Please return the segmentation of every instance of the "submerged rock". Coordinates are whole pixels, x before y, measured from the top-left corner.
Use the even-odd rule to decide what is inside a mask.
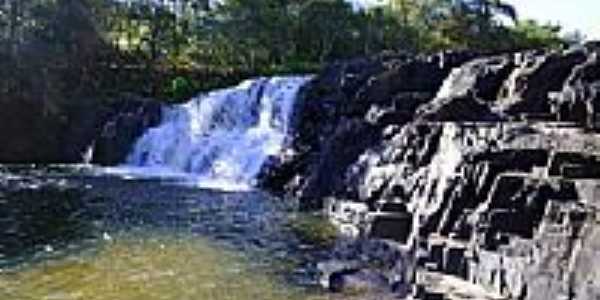
[[[361,270],[359,271],[346,273],[344,272],[335,273],[330,276],[330,289],[335,292],[356,293],[367,293],[365,292],[374,293],[389,292],[390,288],[387,278],[378,272],[370,270]]]

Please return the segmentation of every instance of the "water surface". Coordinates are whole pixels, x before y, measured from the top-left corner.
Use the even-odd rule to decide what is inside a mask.
[[[121,177],[101,175],[94,169],[18,169],[11,170],[12,174],[56,181],[64,185],[77,185],[83,187],[81,192],[67,194],[42,187],[26,193],[6,193],[0,201],[6,214],[4,224],[15,224],[3,242],[2,271],[0,275],[0,299],[80,299],[85,300],[140,299],[310,299],[324,296],[315,294],[316,279],[312,263],[320,256],[325,256],[327,250],[303,240],[296,235],[290,225],[300,217],[291,203],[259,191],[233,193],[198,189],[166,179],[125,179]]]

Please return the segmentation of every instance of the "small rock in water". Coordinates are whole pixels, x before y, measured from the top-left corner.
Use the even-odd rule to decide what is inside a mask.
[[[389,292],[391,289],[387,279],[384,275],[376,271],[370,270],[361,270],[353,273],[333,273],[330,279],[330,290],[337,292],[363,293],[382,292]]]
[[[320,262],[316,265],[320,273],[320,279],[319,281],[321,286],[326,289],[332,289],[332,278],[337,274],[350,273],[358,271],[360,263],[356,261],[354,261],[329,260],[331,261]]]

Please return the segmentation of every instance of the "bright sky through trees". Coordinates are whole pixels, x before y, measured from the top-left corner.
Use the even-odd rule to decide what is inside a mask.
[[[600,0],[504,0],[516,7],[519,13],[521,18],[530,19],[534,19],[542,23],[552,22],[554,24],[558,23],[563,26],[564,30],[568,32],[578,29],[590,39],[600,39]],[[347,0],[354,3],[356,7],[374,5],[388,0]]]
[[[541,22],[545,22],[550,21],[554,23],[558,22],[563,26],[566,31],[571,31],[577,29],[581,30],[589,39],[600,39],[600,0],[505,0],[515,6],[523,18],[530,18],[535,19]]]

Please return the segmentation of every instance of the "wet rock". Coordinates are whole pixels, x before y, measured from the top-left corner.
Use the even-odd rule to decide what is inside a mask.
[[[461,278],[466,278],[466,261],[465,256],[466,248],[458,246],[451,246],[445,249],[444,258],[444,266],[443,268],[445,273],[457,276]]]
[[[561,152],[555,154],[551,163],[549,171],[549,176],[561,176],[567,178],[576,178],[583,179],[587,178],[589,179],[600,178],[599,168],[600,166],[600,157],[586,153],[568,152]]]
[[[436,102],[431,104],[436,106],[424,108],[428,110],[420,113],[420,118],[427,121],[448,122],[499,122],[503,120],[501,116],[493,112],[492,111],[489,105],[471,95],[469,95],[463,98],[451,98]]]
[[[502,86],[514,69],[514,62],[510,55],[485,58],[479,58],[471,61],[453,70],[438,91],[435,99],[420,107],[417,113],[423,120],[434,121],[452,121],[457,122],[480,121],[500,121],[503,117],[491,111],[492,105],[496,100]]]
[[[110,112],[105,120],[99,121],[99,132],[91,144],[93,148],[93,153],[92,162],[101,165],[116,165],[124,162],[138,138],[150,127],[158,125],[161,119],[162,106],[158,103],[150,100],[134,100],[130,101],[119,102],[110,107]]]
[[[522,114],[552,114],[551,104],[548,98],[550,92],[557,92],[562,90],[564,84],[576,66],[585,62],[586,58],[586,53],[579,51],[575,51],[565,54],[553,53],[533,56],[534,63],[534,67],[525,71],[517,71],[515,82],[508,96],[513,98],[514,103],[506,108],[511,115],[518,116]]]
[[[334,289],[338,283],[333,284],[334,277],[339,277],[345,274],[350,274],[358,272],[361,266],[360,262],[356,261],[351,261],[329,260],[331,261],[320,262],[317,264],[317,268],[320,274],[319,277],[319,282],[322,287],[329,290]]]
[[[373,293],[390,292],[390,286],[386,277],[378,272],[371,270],[360,270],[355,272],[339,272],[333,273],[330,277],[330,290],[334,292],[355,293]]]
[[[364,237],[366,233],[366,224],[368,216],[369,208],[365,203],[346,201],[331,198],[326,200],[325,211],[329,219],[339,230],[342,235],[351,238],[355,238]]]
[[[402,243],[407,243],[412,232],[413,216],[407,213],[376,213],[368,215],[370,226],[368,232],[368,236],[372,238],[393,240]]]
[[[324,199],[332,197],[360,205],[361,222],[346,222],[361,233],[360,238],[336,249],[338,258],[373,263],[377,252],[389,282],[411,283],[418,273],[432,274],[420,285],[434,297],[462,299],[463,294],[475,299],[525,299],[532,300],[561,297],[568,299],[594,299],[598,293],[597,274],[584,264],[600,257],[593,240],[598,227],[599,159],[600,76],[597,47],[589,45],[572,51],[533,51],[458,60],[452,72],[445,63],[452,56],[420,58],[405,57],[372,61],[363,60],[344,71],[339,65],[306,89],[320,91],[319,95],[307,93],[300,108],[297,136],[292,147],[298,155],[281,165],[285,190],[311,207],[321,207]],[[358,75],[342,85],[317,88],[320,82],[340,81],[349,70]],[[375,238],[398,244],[386,253],[365,238]],[[360,272],[355,269],[340,275],[340,279]]]

